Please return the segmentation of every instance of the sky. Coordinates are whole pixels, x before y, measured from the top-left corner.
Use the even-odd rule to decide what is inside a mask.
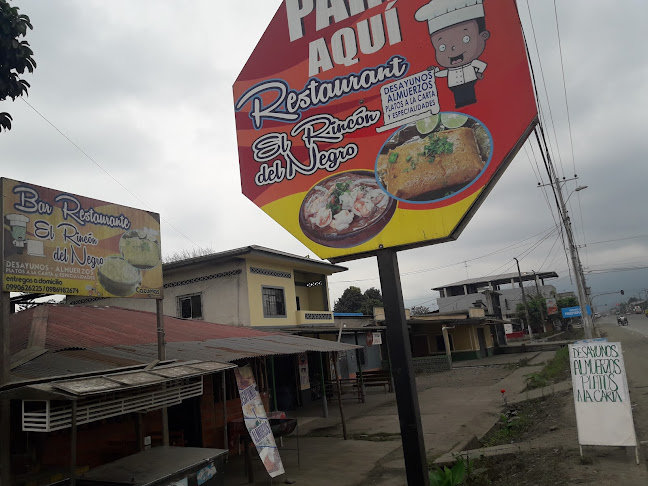
[[[34,30],[27,33],[38,67],[26,80],[31,84],[28,98],[0,102],[0,109],[13,115],[13,130],[0,133],[1,176],[161,213],[164,255],[200,249],[219,251],[256,244],[316,259],[312,252],[241,194],[232,91],[232,84],[282,1],[278,0],[216,1],[126,0],[61,0],[55,1],[11,1],[30,17]],[[644,229],[648,200],[645,187],[648,176],[643,108],[648,105],[648,63],[642,35],[648,15],[648,3],[642,0],[612,2],[584,0],[518,1],[518,7],[536,76],[541,115],[559,173],[568,179],[578,174],[578,180],[565,182],[564,189],[588,283],[594,295],[626,290],[625,298],[617,294],[595,296],[594,304],[604,310],[629,296],[645,297],[648,281],[648,229]],[[552,195],[536,185],[547,182],[546,174],[537,175],[538,146],[527,142],[457,241],[398,253],[405,306],[424,305],[434,308],[436,294],[430,289],[463,279],[515,271],[515,257],[519,258],[522,271],[556,271],[560,278],[550,281],[561,291],[574,290],[564,250],[556,228],[557,213]],[[349,270],[329,278],[332,302],[351,284],[364,289],[380,286],[375,257],[344,263]]]

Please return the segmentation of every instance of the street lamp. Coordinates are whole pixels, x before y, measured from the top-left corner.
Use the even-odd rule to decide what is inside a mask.
[[[586,185],[584,186],[579,186],[574,189],[569,195],[566,200],[565,203],[567,203],[571,197],[574,193],[574,192],[578,192],[588,188],[588,186]]]

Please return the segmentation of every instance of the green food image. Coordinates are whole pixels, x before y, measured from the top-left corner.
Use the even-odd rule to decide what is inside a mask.
[[[388,162],[391,164],[397,163],[396,162],[397,160],[399,155],[397,152],[392,152],[389,156]]]
[[[436,114],[420,120],[416,121],[416,127],[419,133],[423,135],[427,134],[431,132],[438,126],[439,120],[439,116],[440,115]]]
[[[468,119],[467,116],[455,113],[442,113],[441,118],[442,124],[449,129],[458,128],[464,125]]]
[[[453,152],[454,147],[454,143],[449,141],[446,137],[441,137],[436,134],[432,134],[427,137],[425,146],[424,147],[422,155],[433,158],[430,162],[434,160],[435,155],[445,154],[449,154]]]

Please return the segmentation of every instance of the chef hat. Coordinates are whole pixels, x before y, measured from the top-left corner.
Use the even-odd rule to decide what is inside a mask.
[[[483,0],[431,0],[430,2],[419,9],[415,15],[415,19],[422,22],[427,20],[430,34],[455,24],[484,17]]]
[[[29,222],[29,218],[23,215],[17,214],[9,214],[5,216],[7,217],[6,218],[9,222],[10,226],[14,227],[12,226],[26,227],[28,222]]]

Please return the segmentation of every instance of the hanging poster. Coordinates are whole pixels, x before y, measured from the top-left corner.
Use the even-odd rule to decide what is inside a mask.
[[[515,0],[327,0],[284,0],[233,86],[242,193],[322,258],[349,259],[370,255],[382,248],[409,248],[456,239],[536,124],[537,111],[520,22]]]
[[[247,365],[234,369],[241,403],[244,421],[251,438],[257,449],[259,456],[269,475],[273,478],[285,473],[284,469],[263,403],[260,396],[251,367]]]
[[[546,301],[547,314],[550,315],[557,314],[558,310],[557,299],[553,298],[547,298]]]
[[[160,218],[158,214],[118,205],[28,183],[2,178],[2,197],[4,251],[3,258],[4,277],[2,283],[4,291],[101,297],[162,298],[162,271],[160,233]]]
[[[637,445],[621,343],[605,342],[598,342],[586,342],[569,345],[571,372],[579,442],[582,445],[633,446]]]
[[[300,385],[300,390],[305,390],[311,387],[309,379],[309,367],[308,362],[307,353],[300,353],[298,356],[299,367]]]

